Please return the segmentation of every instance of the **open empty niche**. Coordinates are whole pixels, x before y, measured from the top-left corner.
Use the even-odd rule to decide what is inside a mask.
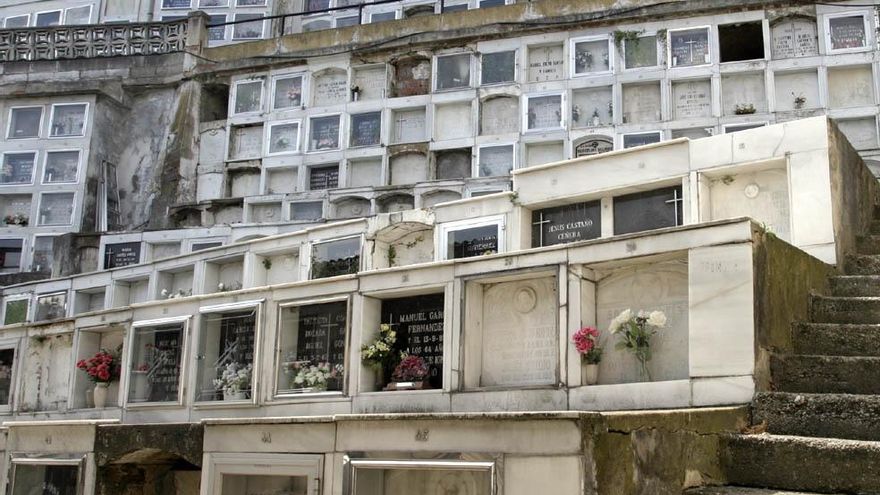
[[[481,102],[480,121],[480,135],[490,135],[512,133],[518,133],[520,120],[519,109],[519,102],[518,98],[507,96],[489,97]]]
[[[859,66],[828,68],[828,76],[829,108],[843,108],[872,105],[874,104],[874,85],[871,65]]]
[[[227,197],[238,198],[252,196],[259,194],[260,170],[258,167],[243,167],[227,169]]]
[[[390,185],[401,185],[412,184],[428,180],[428,167],[427,158],[425,154],[418,152],[405,152],[400,154],[392,156],[389,161]]]
[[[401,97],[428,94],[430,90],[431,82],[431,60],[427,58],[415,57],[403,59],[392,62],[394,73],[392,88],[393,97]]]
[[[298,176],[298,169],[295,167],[280,167],[276,168],[269,168],[265,169],[265,181],[264,194],[277,194],[292,193],[296,191],[297,180]]]
[[[792,111],[804,109],[818,108],[820,106],[819,93],[818,74],[815,70],[792,72],[778,72],[774,73],[775,95],[775,107],[777,111]]]
[[[572,91],[572,108],[571,119],[573,127],[591,127],[609,125],[613,124],[613,109],[612,86],[603,87],[578,89]]]
[[[402,266],[406,266],[419,263],[430,262],[434,260],[433,228],[429,225],[416,222],[402,222],[390,225],[376,232],[375,239],[375,250],[373,258],[373,268],[382,268]]]
[[[721,80],[722,98],[722,109],[723,115],[740,115],[758,113],[765,113],[767,108],[764,73],[750,73],[748,74],[731,74],[722,76]]]
[[[434,127],[434,140],[436,141],[472,137],[473,133],[473,122],[471,105],[470,101],[466,102],[440,105],[435,106]]]
[[[193,290],[194,270],[192,266],[185,266],[157,272],[156,294],[155,299],[169,299],[189,296],[193,294]]]
[[[103,349],[111,352],[122,351],[124,336],[124,327],[99,327],[98,328],[80,329],[76,334],[77,342],[74,362],[93,357],[96,353]],[[87,403],[87,399],[91,399],[91,395],[86,392],[96,386],[88,377],[87,373],[78,369],[73,372],[72,380],[73,388],[70,403],[71,409],[78,409],[95,407],[93,403]],[[119,400],[120,391],[119,386],[120,380],[115,380],[110,383],[107,394],[106,407],[116,407],[120,405]]]
[[[369,199],[358,197],[347,197],[334,201],[334,218],[340,219],[367,216],[371,214],[371,203]]]
[[[622,93],[623,105],[623,119],[624,123],[639,123],[656,122],[661,120],[661,95],[659,82],[651,82],[653,83],[635,84],[631,84],[623,85]]]
[[[300,280],[299,249],[288,249],[272,252],[259,254],[255,257],[254,270],[254,286],[260,286],[273,285],[294,282]]]
[[[375,157],[363,159],[349,160],[347,170],[348,174],[347,187],[376,187],[382,185],[382,157]]]
[[[860,150],[876,149],[878,145],[877,128],[875,116],[852,119],[837,119],[836,122],[839,128],[843,133],[855,149]]]
[[[137,303],[144,302],[149,300],[149,278],[146,276],[141,277],[114,281],[113,286],[114,295],[113,296],[113,307],[122,307]]]
[[[472,155],[471,148],[456,149],[437,151],[435,153],[436,179],[440,180],[449,179],[458,179],[471,177],[472,173]]]
[[[586,266],[582,273],[581,286],[581,321],[583,325],[596,326],[600,331],[600,345],[604,351],[599,373],[599,384],[631,383],[640,381],[638,363],[632,353],[614,347],[620,338],[608,331],[611,320],[625,310],[629,309],[636,313],[640,311],[663,311],[667,317],[667,324],[651,340],[652,359],[647,363],[652,381],[684,379],[689,377],[688,276],[687,252],[668,255],[641,259],[636,262],[613,262]]]
[[[12,216],[17,218],[19,222],[23,221],[25,226],[30,223],[30,218],[32,198],[31,194],[4,194],[0,196],[0,214],[4,217],[8,217]]]
[[[103,310],[105,306],[105,299],[106,287],[96,287],[88,289],[78,290],[74,292],[74,315]]]
[[[763,27],[761,21],[722,25],[718,26],[718,32],[720,51],[720,59],[721,63],[728,62],[764,59]]]
[[[264,223],[279,222],[283,221],[282,206],[282,202],[262,202],[258,203],[249,203],[249,217],[247,221],[255,223]]]
[[[389,213],[414,209],[414,197],[409,194],[393,194],[380,198],[377,202],[379,213]]]
[[[559,305],[556,271],[548,271],[466,281],[465,290],[464,338],[464,384],[466,388],[541,386],[551,386],[557,384],[559,373]]]
[[[228,154],[229,160],[237,160],[256,159],[262,157],[263,139],[263,124],[257,124],[253,125],[231,126],[229,149]]]
[[[202,293],[206,294],[241,289],[243,277],[243,256],[239,255],[225,258],[217,259],[206,262],[204,271],[203,288]]]
[[[454,191],[441,190],[437,191],[432,191],[423,195],[422,197],[421,206],[425,208],[431,207],[437,204],[453,201],[461,199],[461,194]]]
[[[681,119],[702,118],[711,117],[712,113],[712,92],[710,80],[686,80],[672,82],[672,101],[671,105],[674,119]]]
[[[548,142],[530,143],[526,145],[526,166],[533,166],[560,161],[564,159],[564,143],[561,141],[556,141],[552,142]]]
[[[742,166],[730,169],[703,173],[700,177],[701,196],[709,198],[707,221],[748,216],[763,224],[777,236],[786,241],[791,241],[791,223],[788,178],[785,160],[778,160],[773,162]]]

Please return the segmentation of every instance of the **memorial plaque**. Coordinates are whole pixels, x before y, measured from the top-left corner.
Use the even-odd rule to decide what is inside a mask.
[[[357,68],[353,69],[353,96],[354,101],[381,99],[386,97],[386,89],[387,79],[385,66]]]
[[[609,42],[606,38],[602,40],[575,42],[573,47],[574,51],[574,73],[577,75],[603,72],[607,72],[611,70],[609,56]]]
[[[13,468],[14,477],[11,491],[11,495],[77,495],[79,491],[79,465],[15,464]]]
[[[668,33],[670,46],[671,67],[681,67],[707,64],[711,62],[708,29],[703,28],[678,31],[672,31]]]
[[[313,167],[309,168],[309,190],[319,190],[337,188],[338,186],[338,168],[337,164],[332,166],[320,167]]]
[[[53,106],[52,115],[52,120],[50,128],[50,135],[54,137],[69,136],[82,136],[84,132],[87,105],[84,103],[80,104],[62,104]]]
[[[3,154],[3,167],[0,173],[0,183],[5,184],[30,184],[33,180],[33,174],[36,157],[36,152],[7,152]]]
[[[296,360],[315,364],[325,362],[333,364],[343,364],[345,359],[347,302],[341,301],[331,303],[303,306],[299,307],[296,355]]]
[[[611,151],[614,149],[613,140],[608,137],[601,136],[588,138],[577,144],[574,149],[574,156],[577,157],[591,156]]]
[[[643,36],[633,40],[624,40],[624,63],[626,69],[649,67],[653,67],[658,65],[658,53],[656,36]]]
[[[361,198],[351,198],[339,201],[336,205],[335,218],[354,218],[369,215],[371,211],[371,204],[369,200]]]
[[[236,0],[236,6],[241,7],[266,6],[266,0]]]
[[[210,15],[208,21],[209,28],[208,29],[208,41],[223,41],[226,37],[226,25],[216,25],[219,24],[225,24],[227,20],[226,15]],[[215,25],[217,26],[210,26]]]
[[[4,27],[8,29],[23,28],[28,27],[29,19],[29,15],[25,14],[26,15],[11,16],[6,18],[4,22]]]
[[[874,105],[874,85],[871,65],[828,68],[828,89],[831,108],[844,108],[860,106]]]
[[[470,78],[471,58],[470,54],[459,54],[455,55],[443,56],[437,58],[437,80],[436,82],[437,90],[441,90],[462,88],[470,86]]]
[[[649,132],[647,133],[642,133],[628,134],[623,136],[623,147],[624,149],[661,142],[661,134],[658,132]]]
[[[327,106],[345,103],[348,99],[349,91],[347,74],[343,71],[339,71],[333,70],[314,77],[313,88],[314,95],[313,102],[313,106]]]
[[[389,213],[410,210],[414,209],[414,197],[409,194],[396,194],[387,196],[378,201],[379,213]]]
[[[397,333],[397,339],[396,348],[408,354],[420,356],[424,359],[429,368],[429,383],[434,388],[442,388],[444,316],[444,294],[432,294],[419,296],[382,300],[381,322],[390,324]]]
[[[196,252],[202,250],[218,247],[223,245],[223,243],[219,241],[214,242],[210,242],[194,243],[191,248],[191,252]]]
[[[480,131],[481,135],[487,135],[513,133],[518,133],[520,126],[519,102],[517,98],[504,96],[505,97],[496,97],[487,99],[481,102],[481,127]]]
[[[472,176],[472,154],[470,148],[462,149],[438,151],[436,154],[436,179],[441,180],[468,178]]]
[[[498,252],[499,225],[495,224],[466,228],[458,230],[452,230],[447,233],[447,259],[456,259],[486,255],[487,254],[494,254]]]
[[[205,7],[224,7],[228,6],[230,0],[198,0],[198,4],[200,8]]]
[[[572,110],[571,114],[572,124],[575,127],[593,127],[605,125],[611,125],[613,122],[613,95],[612,86],[574,90],[572,94]]]
[[[80,157],[80,152],[77,150],[73,151],[53,151],[47,152],[43,181],[45,183],[72,183],[77,181],[78,172]]]
[[[395,78],[393,82],[394,96],[399,97],[428,94],[430,89],[431,73],[431,64],[430,60],[424,59],[407,59],[398,61],[395,65]]]
[[[298,75],[296,76],[288,76],[278,77],[275,79],[273,103],[273,108],[277,110],[281,109],[296,108],[302,106],[303,77]]]
[[[316,117],[310,119],[310,142],[309,151],[315,151],[334,150],[340,148],[340,115]]]
[[[550,129],[554,129],[562,127],[562,95],[549,95],[547,96],[535,96],[527,98],[528,105],[527,112],[527,130]]]
[[[370,113],[356,114],[351,116],[351,132],[350,145],[351,147],[380,145],[381,135],[381,112],[368,112]]]
[[[250,221],[259,223],[264,222],[279,222],[283,220],[281,203],[256,203],[251,204],[250,213]]]
[[[262,93],[263,85],[262,81],[243,81],[235,84],[235,89],[234,114],[239,114],[243,113],[256,112],[260,110],[262,105]]]
[[[623,121],[630,124],[656,122],[661,120],[661,100],[660,87],[659,83],[652,83],[648,84],[635,84],[623,86]]]
[[[482,292],[482,331],[480,387],[556,385],[559,361],[559,351],[557,323],[558,304],[555,276],[545,278],[486,284]]]
[[[513,167],[514,153],[514,145],[501,145],[497,146],[484,146],[479,149],[479,177],[492,177],[509,175]]]
[[[775,89],[775,103],[777,112],[816,108],[819,104],[819,88],[817,71],[815,70],[800,72],[778,72],[774,73]]]
[[[231,313],[224,313],[220,315],[212,315],[204,317],[209,319],[220,318],[219,352],[218,365],[224,365],[230,363],[248,364],[253,363],[255,346],[255,310],[250,310],[245,312]]]
[[[533,166],[560,161],[564,159],[564,142],[560,141],[532,143],[526,145],[526,166]]]
[[[532,213],[532,247],[548,246],[597,238],[601,236],[601,209],[599,201],[593,201],[537,210]]]
[[[176,8],[187,9],[191,7],[191,0],[162,0],[162,8]]]
[[[682,189],[679,185],[674,187],[666,188],[620,196],[613,198],[614,234],[619,235],[681,225],[683,213],[683,204]]]
[[[516,51],[503,51],[505,52],[487,53],[481,55],[481,83],[484,85],[515,82],[516,58]]]
[[[289,122],[291,123],[275,124],[270,127],[269,146],[268,152],[272,154],[293,153],[298,151],[299,133],[300,126],[299,122]]]
[[[247,125],[245,126],[233,126],[231,132],[230,140],[229,159],[234,160],[252,159],[262,157],[263,125]]]
[[[140,263],[141,246],[141,242],[129,242],[125,243],[105,244],[104,265],[104,269],[117,268]]]
[[[830,50],[842,50],[862,48],[867,46],[865,27],[865,18],[861,15],[830,18],[828,22],[829,28]]]
[[[135,344],[129,390],[129,402],[177,402],[179,396],[180,368],[183,333],[183,324],[175,324],[160,327],[135,329]]]
[[[311,279],[316,279],[356,273],[360,268],[360,259],[361,243],[359,237],[338,240],[313,244],[312,248],[311,269]]]
[[[771,28],[771,54],[773,59],[780,59],[813,56],[818,55],[818,31],[815,19],[791,17],[776,21]]]
[[[382,185],[382,157],[377,158],[361,160],[353,160],[349,161],[348,172],[349,174],[347,184],[348,187],[373,187]]]
[[[258,39],[262,37],[264,25],[263,14],[253,13],[236,13],[234,17],[234,21],[242,21],[253,20],[253,22],[244,22],[233,25],[233,39],[237,40],[248,39]]]
[[[438,105],[435,106],[434,119],[434,130],[433,137],[434,141],[448,140],[473,137],[473,115],[472,104],[469,102]]]
[[[721,83],[722,97],[722,108],[724,115],[748,114],[753,113],[763,113],[767,111],[767,105],[765,91],[765,79],[763,72],[748,74],[731,74],[722,76]]]
[[[412,110],[402,110],[393,112],[394,137],[394,143],[401,143],[422,141],[426,140],[426,117],[424,108]]]
[[[674,119],[680,119],[711,117],[712,112],[711,97],[711,83],[707,80],[702,81],[689,81],[675,82],[672,87],[673,95],[673,101]]]
[[[428,171],[427,158],[424,154],[416,152],[408,152],[393,156],[389,159],[390,181],[390,185],[401,185],[412,184],[428,180]]]
[[[528,82],[535,82],[550,81],[559,80],[565,78],[564,67],[564,52],[562,44],[556,45],[528,47]]]

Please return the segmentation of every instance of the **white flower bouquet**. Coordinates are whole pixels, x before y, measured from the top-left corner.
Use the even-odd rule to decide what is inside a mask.
[[[647,362],[651,360],[652,354],[650,344],[651,338],[657,334],[657,330],[666,326],[667,318],[663,312],[659,311],[633,313],[630,309],[626,309],[613,319],[609,326],[609,333],[618,335],[620,339],[615,346],[616,349],[624,349],[634,354],[639,363],[639,374],[644,379],[651,380],[650,373],[647,367]]]

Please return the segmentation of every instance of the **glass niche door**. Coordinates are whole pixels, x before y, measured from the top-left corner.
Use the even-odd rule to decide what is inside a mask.
[[[12,458],[12,466],[11,495],[82,495],[82,480],[81,473],[82,459]]]
[[[492,495],[496,492],[494,462],[490,461],[482,462],[451,460],[440,460],[434,461],[351,459],[346,489],[343,495],[400,495],[423,494]]]
[[[208,474],[211,478],[209,483],[203,482],[203,486],[210,486],[209,495],[312,495],[319,492],[319,477],[321,470],[321,456],[310,455],[262,454],[257,455],[241,454],[210,454]]]

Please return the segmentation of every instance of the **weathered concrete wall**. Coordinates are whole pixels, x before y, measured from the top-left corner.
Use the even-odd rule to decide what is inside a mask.
[[[828,293],[828,276],[836,273],[833,267],[805,253],[799,249],[779,239],[775,235],[760,230],[755,232],[754,251],[755,295],[756,361],[755,377],[757,390],[769,390],[770,384],[769,358],[772,353],[791,351],[792,347],[791,329],[794,322],[808,320],[811,293]]]
[[[53,267],[52,272],[55,277],[63,277],[97,270],[99,265],[99,254],[100,236],[96,234],[85,234],[71,233],[55,237],[53,247]]]

